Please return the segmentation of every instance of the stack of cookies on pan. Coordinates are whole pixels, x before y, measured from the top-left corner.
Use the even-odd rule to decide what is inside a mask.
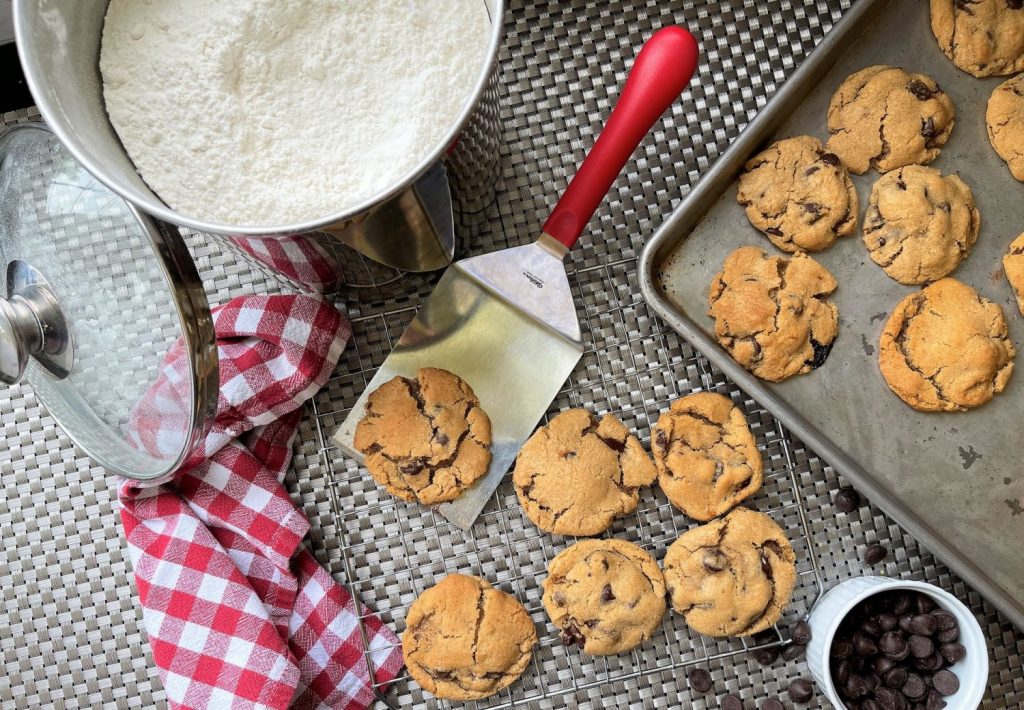
[[[767,630],[779,620],[796,584],[796,558],[784,532],[770,517],[739,505],[762,488],[764,464],[742,410],[722,394],[705,392],[682,397],[660,416],[652,431],[652,457],[623,423],[610,413],[600,418],[583,408],[563,411],[539,428],[519,451],[512,482],[525,516],[538,528],[553,535],[583,537],[553,558],[543,583],[543,606],[562,644],[592,655],[623,654],[655,635],[670,604],[694,631],[713,637],[748,636]],[[490,461],[490,422],[468,383],[448,371],[424,368],[415,379],[396,377],[372,393],[354,439],[374,480],[397,498],[429,505],[454,499],[485,472]],[[408,611],[402,645],[411,676],[437,697],[466,700],[483,698],[508,686],[526,670],[539,637],[529,614],[518,600],[480,578],[452,574],[421,594]],[[664,552],[663,566],[642,547],[623,539],[590,537],[605,533],[616,520],[636,513],[641,489],[656,482],[672,504],[701,524],[686,531]]]
[[[1005,388],[1012,372],[1015,351],[1001,307],[951,275],[969,254],[978,237],[982,221],[970,187],[959,176],[928,167],[953,134],[956,112],[953,101],[930,76],[880,64],[853,73],[837,88],[828,108],[828,143],[807,135],[780,140],[750,160],[740,178],[737,198],[752,225],[788,256],[769,255],[756,246],[742,247],[728,256],[709,289],[709,307],[718,341],[741,365],[760,378],[776,382],[823,366],[838,332],[839,313],[828,297],[838,287],[831,273],[810,255],[857,231],[858,197],[850,174],[860,175],[874,168],[881,174],[872,187],[861,233],[868,257],[898,283],[922,287],[894,304],[881,336],[878,354],[880,371],[889,388],[911,407],[923,411],[965,411],[986,403]],[[931,27],[941,49],[957,67],[977,77],[1012,74],[1024,70],[1024,4],[1002,0],[930,0]],[[1024,181],[1024,74],[998,85],[990,97],[986,117],[990,142],[1016,179]],[[1024,313],[1024,238],[1024,234],[1008,245],[1002,266]]]

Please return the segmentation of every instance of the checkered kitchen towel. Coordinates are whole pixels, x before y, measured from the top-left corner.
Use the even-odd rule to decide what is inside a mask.
[[[310,524],[292,502],[282,482],[291,457],[303,403],[326,382],[351,333],[347,320],[329,304],[312,296],[253,296],[236,299],[213,312],[219,350],[221,386],[216,421],[203,445],[169,481],[158,485],[124,481],[120,488],[121,511],[150,644],[171,708],[364,708],[373,701],[354,600],[301,544]],[[179,431],[190,400],[184,376],[186,364],[179,342],[166,359],[159,378],[136,409],[130,423],[138,447],[155,453],[173,445],[161,433]],[[394,633],[372,615],[366,623],[378,684],[393,680],[403,663]]]
[[[270,267],[275,272],[285,276],[300,285],[319,293],[328,293],[338,285],[338,271],[332,264],[332,259],[323,247],[307,235],[295,234],[275,237],[271,239],[260,237],[230,236],[229,239],[238,247],[256,259]]]

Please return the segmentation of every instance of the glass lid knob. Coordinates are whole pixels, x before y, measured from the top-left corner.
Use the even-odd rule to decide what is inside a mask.
[[[7,298],[0,300],[0,382],[10,385],[18,383],[23,377],[30,357],[34,357],[48,372],[58,379],[66,378],[74,361],[70,332],[56,296],[49,284],[36,269],[24,261],[14,260],[7,266]]]

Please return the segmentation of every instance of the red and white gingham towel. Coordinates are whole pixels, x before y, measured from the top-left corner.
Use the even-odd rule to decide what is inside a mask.
[[[213,312],[219,350],[221,386],[216,421],[203,445],[169,481],[158,485],[124,481],[120,488],[121,510],[151,649],[172,708],[364,708],[374,701],[353,599],[301,544],[310,524],[291,501],[283,483],[303,404],[326,382],[351,333],[347,320],[329,304],[312,296],[253,296],[236,299]],[[168,355],[159,378],[136,408],[130,424],[138,447],[154,453],[169,445],[160,432],[176,431],[189,397],[182,389],[186,365],[178,344]],[[395,634],[375,617],[366,619],[369,645],[378,684],[393,680],[403,663]]]
[[[251,256],[300,285],[319,293],[327,293],[339,283],[338,270],[333,264],[333,260],[323,247],[307,235],[295,234],[271,238],[240,236],[228,237],[234,244]]]

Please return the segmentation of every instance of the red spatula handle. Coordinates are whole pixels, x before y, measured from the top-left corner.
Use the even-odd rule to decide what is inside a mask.
[[[618,101],[602,132],[544,225],[543,230],[569,248],[573,246],[627,161],[655,122],[683,91],[694,73],[698,58],[698,43],[687,30],[677,26],[668,26],[655,33],[645,44],[636,58]]]

